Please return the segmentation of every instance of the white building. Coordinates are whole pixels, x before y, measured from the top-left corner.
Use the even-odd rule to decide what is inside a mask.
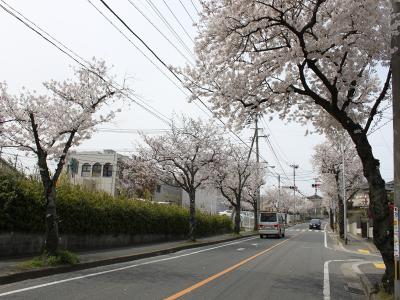
[[[131,159],[128,157],[117,153],[113,150],[105,150],[103,151],[85,151],[81,152],[71,151],[67,157],[68,167],[67,172],[72,183],[81,185],[92,190],[99,190],[104,191],[114,196],[118,196],[118,191],[121,187],[119,179],[119,172],[122,162]],[[182,202],[182,192],[181,188],[169,186],[162,183],[158,183],[152,196],[151,201],[160,202],[172,203],[180,206]]]
[[[199,189],[196,191],[195,200],[196,208],[204,212],[212,214],[216,214],[219,212],[229,209],[227,202],[220,192],[215,189]],[[182,190],[182,206],[189,207],[189,197],[188,193]]]
[[[103,152],[99,151],[85,151],[81,152],[71,151],[68,156],[67,160],[68,164],[68,173],[72,183],[82,185],[93,190],[102,190],[114,196],[116,195],[118,163],[119,159],[123,159],[128,157],[116,153],[114,150],[104,150]]]

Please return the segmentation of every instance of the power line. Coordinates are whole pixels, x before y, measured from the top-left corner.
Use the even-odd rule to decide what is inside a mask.
[[[46,31],[24,16],[18,11],[2,0],[0,0],[4,5],[0,4],[0,7],[9,14],[15,18],[24,25],[37,34],[42,38],[55,47],[64,54],[66,55],[78,64],[87,70],[99,77],[101,80],[115,89],[118,89],[110,83],[105,80],[101,75],[96,72],[91,68],[86,66],[85,63],[91,65],[88,62],[79,55],[64,44],[59,41]],[[170,122],[156,114],[157,110],[149,105],[140,103],[131,97],[138,97],[135,95],[130,96],[125,94],[125,96],[144,109],[165,123],[170,124]],[[76,58],[77,57],[84,62],[84,64]],[[115,83],[119,89],[122,87]],[[152,108],[150,109],[144,106],[146,105]],[[7,7],[3,6],[6,5]],[[58,46],[61,45],[62,47]]]
[[[199,10],[198,10],[193,1],[194,0],[190,0],[192,5],[193,6],[197,13],[198,14],[200,14]]]
[[[179,1],[181,5],[184,9],[187,14],[192,21],[194,25],[195,22],[196,23],[188,11],[185,6],[182,2],[181,0],[179,0]]]
[[[194,43],[194,41],[185,28],[176,16],[172,9],[170,7],[165,0],[163,0],[164,3],[170,12],[173,16],[174,18],[178,23],[182,29],[193,43]]]
[[[142,11],[139,7],[130,0],[127,1],[145,18],[164,38],[187,62],[193,66],[193,64],[187,56],[182,53],[176,46],[174,43],[172,43],[170,39],[153,23]],[[194,54],[189,53],[192,55]]]
[[[391,118],[391,119],[387,121],[380,126],[376,128],[373,130],[372,130],[367,134],[368,136],[379,130],[383,127],[387,125],[388,124],[393,121],[393,118]]]
[[[167,68],[170,73],[182,84],[184,84],[181,78],[170,68],[168,66],[155,52],[139,35],[135,33],[129,25],[103,0],[99,0],[118,20],[137,38],[164,67]],[[222,121],[219,117],[213,116],[217,119],[238,139],[245,145],[248,147],[251,147],[245,143],[237,134],[227,127],[224,121]],[[185,88],[192,94],[195,95],[196,99],[209,111],[214,115],[214,113],[199,97],[194,94],[192,90],[188,87]],[[261,155],[259,155],[262,159],[266,161]]]
[[[163,15],[157,7],[152,1],[153,0],[146,0],[147,3],[150,7],[161,20],[165,25],[167,28],[175,37],[188,52],[189,53],[191,53],[191,50],[181,38],[168,21]]]
[[[125,34],[100,10],[89,0],[87,0],[95,10],[103,16],[120,34],[126,39],[130,42],[130,44],[134,46],[147,60],[159,71],[174,85],[187,97],[188,96],[182,88],[174,81],[152,60],[148,57],[146,53],[141,50],[129,37]]]

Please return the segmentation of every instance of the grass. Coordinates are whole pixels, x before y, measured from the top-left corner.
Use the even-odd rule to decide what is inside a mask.
[[[62,265],[71,265],[79,263],[79,260],[77,256],[73,253],[69,251],[65,250],[60,250],[57,254],[56,256],[50,256],[46,253],[43,254],[30,260],[24,262],[19,265],[21,268],[26,269],[31,269],[49,267],[57,266]]]
[[[383,300],[394,300],[394,296],[392,295],[390,295],[383,291],[379,291],[377,295],[378,297],[378,299]]]

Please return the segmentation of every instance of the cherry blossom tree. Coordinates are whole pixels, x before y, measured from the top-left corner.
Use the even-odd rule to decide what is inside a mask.
[[[312,160],[316,171],[320,174],[321,182],[322,182],[321,189],[326,196],[337,202],[339,210],[338,221],[340,237],[344,237],[344,204],[348,205],[348,201],[351,200],[360,189],[361,185],[365,183],[365,178],[362,171],[362,165],[354,146],[350,139],[343,134],[341,134],[329,139],[325,142],[316,146]],[[343,158],[344,156],[345,168],[345,179],[346,199],[343,199],[343,172],[342,164]]]
[[[333,128],[343,128],[349,135],[355,146],[363,166],[363,172],[369,183],[371,209],[374,225],[374,242],[381,253],[387,268],[383,282],[390,281],[391,288],[393,275],[393,230],[389,220],[389,210],[384,181],[380,173],[380,164],[374,155],[367,134],[380,120],[382,111],[390,106],[390,84],[392,72],[389,65],[391,53],[390,1],[384,0],[362,0],[358,1],[318,0],[314,1],[304,0],[293,1],[281,0],[245,0],[231,1],[217,0],[203,2],[203,11],[198,25],[199,35],[196,40],[196,68],[188,67],[182,71],[187,85],[194,91],[194,95],[207,97],[217,114],[227,117],[238,126],[243,126],[249,111],[277,114],[281,117],[302,123],[312,122],[317,132],[328,132]],[[379,78],[378,69],[384,70],[383,81]]]
[[[157,174],[157,178],[166,184],[182,188],[189,196],[189,239],[195,240],[196,219],[195,216],[195,200],[196,190],[202,187],[209,179],[211,166],[219,160],[222,152],[223,140],[220,130],[212,121],[206,122],[199,120],[192,119],[182,116],[179,121],[179,125],[173,122],[169,132],[160,136],[149,136],[143,135],[145,145],[138,148],[138,156],[147,161],[151,170]]]
[[[252,206],[254,214],[254,230],[258,230],[258,207],[257,202],[259,201],[258,196],[260,188],[265,184],[265,180],[264,180],[266,173],[265,169],[261,165],[251,161],[251,165],[253,169],[250,175],[244,188],[243,197],[243,201],[250,204]]]
[[[244,190],[252,173],[258,172],[256,164],[248,159],[248,155],[249,150],[243,147],[227,144],[225,151],[212,173],[210,180],[211,183],[233,207],[235,211],[234,230],[235,233],[240,233],[240,225],[241,221],[240,216],[242,204],[242,199],[244,199]]]
[[[15,147],[22,151],[31,152],[36,155],[46,202],[45,222],[46,226],[45,251],[50,255],[57,255],[59,242],[58,221],[56,207],[56,184],[62,171],[68,151],[74,145],[78,145],[82,140],[90,138],[96,125],[112,120],[115,113],[114,109],[101,110],[104,106],[122,98],[125,89],[115,89],[111,85],[113,79],[106,79],[108,75],[108,69],[104,61],[93,59],[89,69],[82,68],[73,70],[76,78],[59,82],[52,80],[43,84],[48,93],[40,94],[25,89],[18,95],[12,95],[7,92],[7,83],[0,83],[0,103],[2,116],[8,122],[4,122],[1,135],[1,146],[6,147]],[[53,171],[48,163],[56,160],[56,166]]]
[[[148,163],[141,158],[136,156],[132,156],[132,158],[121,159],[118,164],[119,190],[120,188],[121,193],[125,194],[129,196],[133,196],[146,199],[148,196],[154,192],[157,181],[157,175],[152,170]]]

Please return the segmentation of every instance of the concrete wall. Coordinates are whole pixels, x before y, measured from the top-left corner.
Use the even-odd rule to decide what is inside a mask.
[[[160,235],[130,235],[123,234],[119,235],[62,235],[60,242],[61,249],[66,249],[74,251],[79,250],[83,250],[100,249],[126,246],[144,243],[173,240],[179,240],[184,238],[184,236]],[[43,235],[35,234],[13,233],[0,233],[0,257],[7,257],[25,255],[29,255],[41,253],[44,243],[44,239]]]

